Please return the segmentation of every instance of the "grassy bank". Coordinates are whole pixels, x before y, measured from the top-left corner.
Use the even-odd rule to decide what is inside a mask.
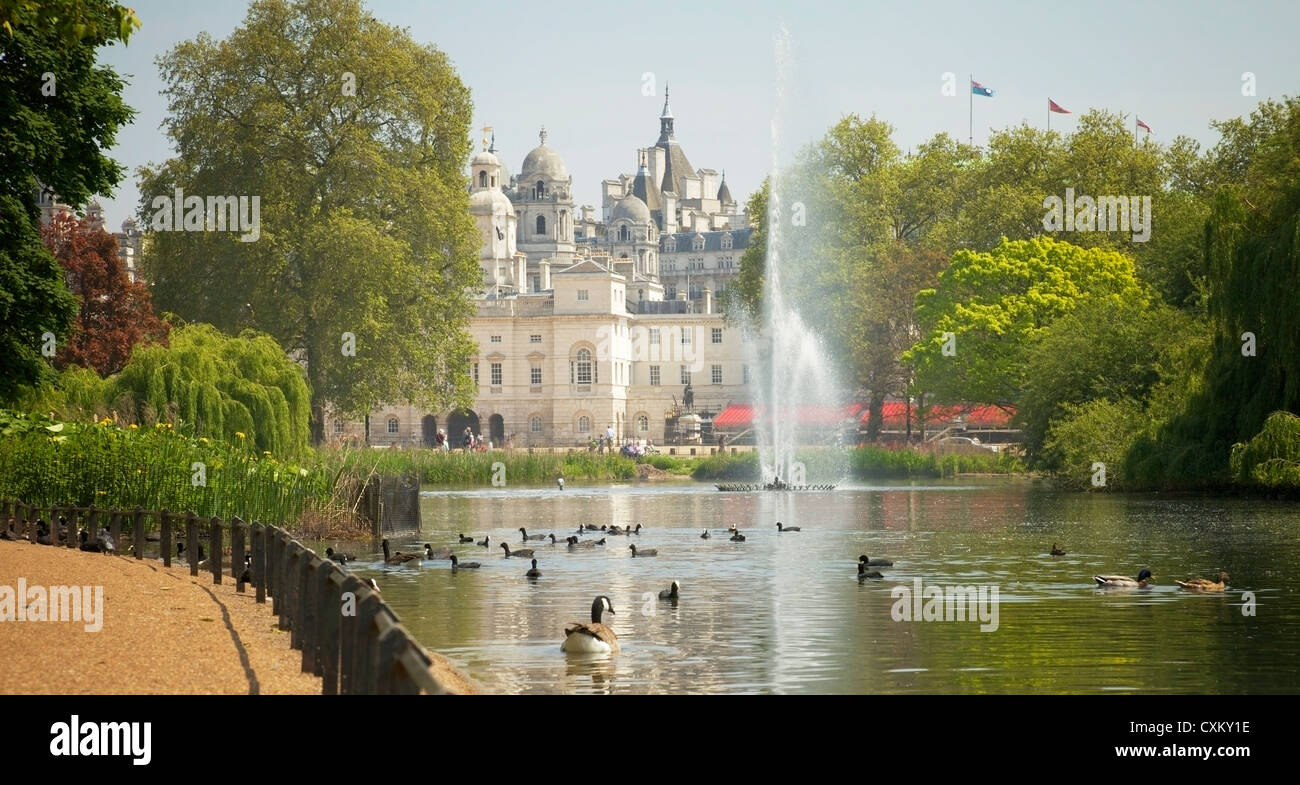
[[[913,478],[949,478],[960,474],[987,473],[1006,474],[1024,472],[1024,467],[1018,459],[1005,453],[939,453],[909,449],[893,449],[877,447],[861,447],[841,453],[830,450],[812,450],[798,452],[797,459],[805,464],[808,482],[824,482],[847,476],[858,479]],[[717,455],[701,459],[691,474],[696,480],[746,482],[757,482],[761,479],[757,453]]]
[[[616,455],[581,452],[563,454],[502,451],[467,453],[458,450],[445,453],[434,450],[352,450],[322,449],[317,451],[318,461],[336,476],[364,478],[371,473],[416,476],[423,485],[485,485],[494,481],[494,464],[500,464],[502,482],[509,484],[551,484],[561,475],[568,480],[626,480],[636,477],[636,465],[633,460]]]

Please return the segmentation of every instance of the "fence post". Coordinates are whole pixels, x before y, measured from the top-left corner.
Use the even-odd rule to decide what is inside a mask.
[[[190,575],[195,578],[199,574],[198,539],[198,526],[197,517],[193,511],[186,511],[186,532],[187,540],[186,544],[187,558],[190,569]]]
[[[266,589],[267,571],[265,553],[266,555],[266,540],[264,527],[254,520],[251,527],[253,558],[253,574],[255,585],[256,602],[262,604],[266,603]]]
[[[88,518],[87,522],[88,534],[88,543],[98,541],[99,530],[98,521],[99,512],[95,506],[91,505],[88,510]]]
[[[361,615],[366,604],[365,600],[372,596],[372,590],[354,575],[345,575],[341,590],[352,595],[351,613],[340,617],[340,645],[339,694],[356,694],[359,690],[359,678],[357,668],[362,630]]]
[[[319,607],[320,582],[319,577],[324,571],[325,561],[307,551],[308,556],[302,571],[303,581],[302,585],[301,610],[303,633],[300,639],[302,643],[302,672],[319,676],[317,649],[319,642],[318,626],[320,622]]]
[[[356,662],[354,682],[354,692],[361,694],[377,694],[378,641],[377,616],[388,609],[373,591],[358,607],[358,632],[356,641],[355,658]]]
[[[121,533],[121,520],[124,513],[119,509],[114,509],[111,513],[109,526],[110,530],[110,534],[118,555],[122,554],[120,537]]]
[[[160,514],[160,543],[161,557],[165,566],[170,567],[172,562],[173,540],[173,532],[172,527],[174,515],[164,508]]]
[[[342,587],[346,576],[343,571],[327,560],[319,592],[319,615],[318,656],[319,672],[322,678],[322,694],[333,695],[339,693],[340,622],[342,610]]]
[[[68,548],[76,548],[79,541],[77,536],[78,530],[78,517],[79,509],[75,507],[64,508],[72,515],[71,519],[67,521],[66,539],[64,545]]]
[[[134,554],[136,559],[139,560],[143,559],[143,553],[145,545],[145,535],[143,525],[145,513],[138,505],[132,513],[133,528]]]
[[[231,562],[232,578],[236,583],[236,592],[241,593],[245,592],[244,582],[241,580],[245,566],[245,553],[244,536],[246,524],[235,515],[231,520]]]
[[[213,582],[218,585],[222,583],[223,535],[223,524],[220,518],[214,516],[210,520],[210,527],[209,532],[211,552],[209,556],[209,563],[213,576]]]

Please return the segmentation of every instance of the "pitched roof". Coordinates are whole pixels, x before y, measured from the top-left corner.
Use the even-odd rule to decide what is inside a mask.
[[[753,232],[753,228],[744,228],[704,232],[686,232],[676,233],[664,236],[669,253],[674,252],[669,238],[676,239],[676,251],[691,251],[694,238],[698,235],[702,235],[705,241],[704,250],[715,251],[722,250],[722,238],[729,233],[732,237],[732,249],[742,250],[748,247]]]

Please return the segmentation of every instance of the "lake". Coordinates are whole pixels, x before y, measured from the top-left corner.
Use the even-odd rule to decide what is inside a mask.
[[[720,493],[709,484],[681,482],[532,489],[428,490],[423,495],[421,536],[391,540],[394,551],[453,545],[462,561],[482,561],[482,569],[451,573],[448,560],[425,562],[421,568],[386,568],[377,547],[351,567],[362,577],[377,577],[385,600],[422,644],[453,659],[493,693],[1097,693],[1118,692],[1295,693],[1300,683],[1300,508],[1293,503],[1194,496],[1066,493],[1032,479],[983,478],[847,485],[826,493]],[[997,628],[982,632],[980,620],[895,620],[895,586],[914,591],[918,577],[924,587],[981,586],[997,589]],[[617,631],[623,651],[611,657],[578,659],[560,652],[565,622],[588,620],[594,597],[608,595],[618,614],[605,620]],[[533,534],[573,535],[580,523],[644,526],[639,536],[610,536],[605,546],[572,552],[563,545],[521,542],[520,525]],[[1100,573],[1135,576],[1143,566],[1154,572],[1155,586],[1134,590],[1096,590],[1089,576]],[[1216,575],[1221,568],[1232,576],[1223,595],[1180,591],[1173,580]],[[858,582],[855,563],[860,553],[895,560],[881,581]],[[527,580],[528,559],[504,558],[499,541],[536,550],[542,578]],[[654,597],[675,579],[683,586],[676,606]],[[455,544],[457,532],[491,540],[491,548]],[[660,551],[656,558],[632,558],[628,543]],[[748,540],[732,543],[725,529],[735,523]],[[803,531],[777,534],[776,521]],[[1054,541],[1068,554],[1048,555]]]

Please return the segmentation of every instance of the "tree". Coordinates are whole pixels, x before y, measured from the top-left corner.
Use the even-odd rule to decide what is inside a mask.
[[[0,127],[0,320],[6,327],[0,338],[0,398],[9,399],[20,385],[37,383],[49,374],[43,353],[50,340],[61,344],[76,309],[76,301],[63,285],[60,267],[43,248],[37,228],[39,215],[33,195],[46,187],[71,204],[81,204],[94,193],[109,193],[122,176],[122,168],[102,152],[114,144],[117,130],[133,116],[121,99],[122,81],[111,69],[95,65],[96,48],[127,38],[131,29],[118,25],[121,6],[100,0],[38,4],[19,0],[0,2],[0,18],[7,32],[0,33],[0,115],[6,119]]]
[[[1033,340],[1055,320],[1065,316],[1089,298],[1104,297],[1116,304],[1128,301],[1146,302],[1150,296],[1145,286],[1135,277],[1133,259],[1121,253],[1098,248],[1086,249],[1042,236],[1033,240],[1005,241],[991,252],[957,251],[947,269],[940,274],[938,287],[920,292],[916,298],[916,316],[924,337],[904,355],[904,360],[915,365],[920,387],[935,394],[938,401],[1014,405],[1025,385],[1025,352]]]
[[[143,283],[131,281],[119,257],[116,239],[88,219],[77,219],[65,215],[55,217],[43,232],[45,245],[65,270],[65,281],[74,295],[80,298],[80,307],[70,339],[61,346],[54,360],[55,366],[60,369],[75,365],[94,369],[101,377],[117,373],[126,363],[134,346],[140,343],[165,341],[169,326],[154,315],[149,290]]]
[[[160,59],[171,115],[166,124],[179,156],[143,173],[141,218],[152,225],[154,197],[170,196],[178,186],[191,195],[260,197],[260,237],[244,243],[233,231],[156,231],[144,264],[160,308],[231,331],[252,327],[270,333],[291,355],[304,361],[311,388],[313,440],[322,440],[325,406],[359,414],[386,401],[408,400],[436,410],[469,403],[468,360],[475,348],[466,328],[474,306],[466,291],[478,282],[477,233],[469,213],[463,168],[470,154],[470,96],[443,53],[370,16],[356,0],[260,0],[252,4],[243,25],[219,43],[205,35],[181,44]]]

